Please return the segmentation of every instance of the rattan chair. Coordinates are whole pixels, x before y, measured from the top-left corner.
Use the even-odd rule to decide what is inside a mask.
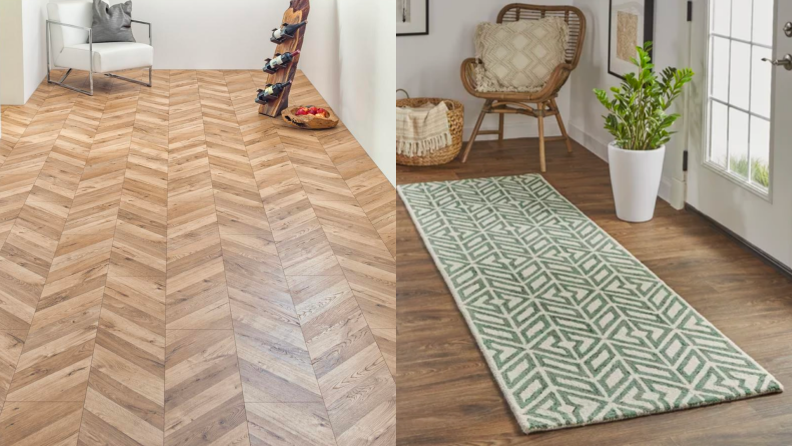
[[[462,63],[461,72],[462,81],[467,91],[473,96],[485,99],[485,103],[463,155],[462,162],[466,162],[477,135],[498,135],[498,140],[502,142],[504,134],[504,118],[506,114],[520,114],[536,117],[538,121],[541,172],[546,172],[545,142],[565,140],[569,153],[573,149],[556,102],[557,94],[578,64],[585,36],[586,20],[582,12],[577,8],[569,6],[545,6],[522,4],[511,4],[504,7],[499,14],[497,23],[512,22],[522,20],[537,20],[549,17],[561,17],[569,24],[569,39],[566,51],[565,63],[558,65],[541,91],[534,93],[492,92],[485,93],[476,91],[475,65],[483,62],[475,58],[468,58]],[[544,118],[556,116],[562,136],[556,137],[544,137]],[[499,130],[479,131],[483,121],[488,113],[499,113]]]

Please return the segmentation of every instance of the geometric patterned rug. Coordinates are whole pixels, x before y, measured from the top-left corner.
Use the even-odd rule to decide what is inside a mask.
[[[660,279],[537,174],[506,177],[401,185],[398,189],[405,204],[523,431],[529,433],[613,421],[707,405],[783,391],[779,382],[711,324]]]

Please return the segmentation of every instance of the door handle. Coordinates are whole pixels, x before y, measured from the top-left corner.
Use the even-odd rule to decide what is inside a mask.
[[[783,66],[787,71],[792,71],[792,54],[788,54],[783,58],[778,60],[774,60],[766,58],[763,58],[762,61],[769,62],[775,66]]]
[[[787,22],[784,26],[783,30],[784,30],[786,36],[792,38],[792,22]]]

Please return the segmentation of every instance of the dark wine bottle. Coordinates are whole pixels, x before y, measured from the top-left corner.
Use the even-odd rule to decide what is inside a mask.
[[[277,53],[274,58],[268,59],[265,61],[265,65],[263,71],[268,73],[273,74],[283,67],[291,62],[294,58],[296,56],[300,54],[300,50],[297,50],[293,52],[288,52],[284,54]]]
[[[293,39],[297,30],[306,25],[307,21],[304,21],[299,23],[294,24],[290,24],[284,23],[281,28],[277,29],[273,29],[271,41],[278,44],[283,42],[286,40]]]
[[[271,100],[278,97],[283,91],[287,86],[291,85],[292,81],[288,81],[284,83],[269,84],[263,89],[259,89],[258,92],[257,98],[255,102],[261,104],[266,104]]]

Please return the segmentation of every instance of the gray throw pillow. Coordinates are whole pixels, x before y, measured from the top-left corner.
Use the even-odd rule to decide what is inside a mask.
[[[94,43],[109,42],[135,42],[131,27],[132,1],[127,1],[124,3],[111,6],[101,0],[94,0],[93,5],[93,15],[92,30]]]

